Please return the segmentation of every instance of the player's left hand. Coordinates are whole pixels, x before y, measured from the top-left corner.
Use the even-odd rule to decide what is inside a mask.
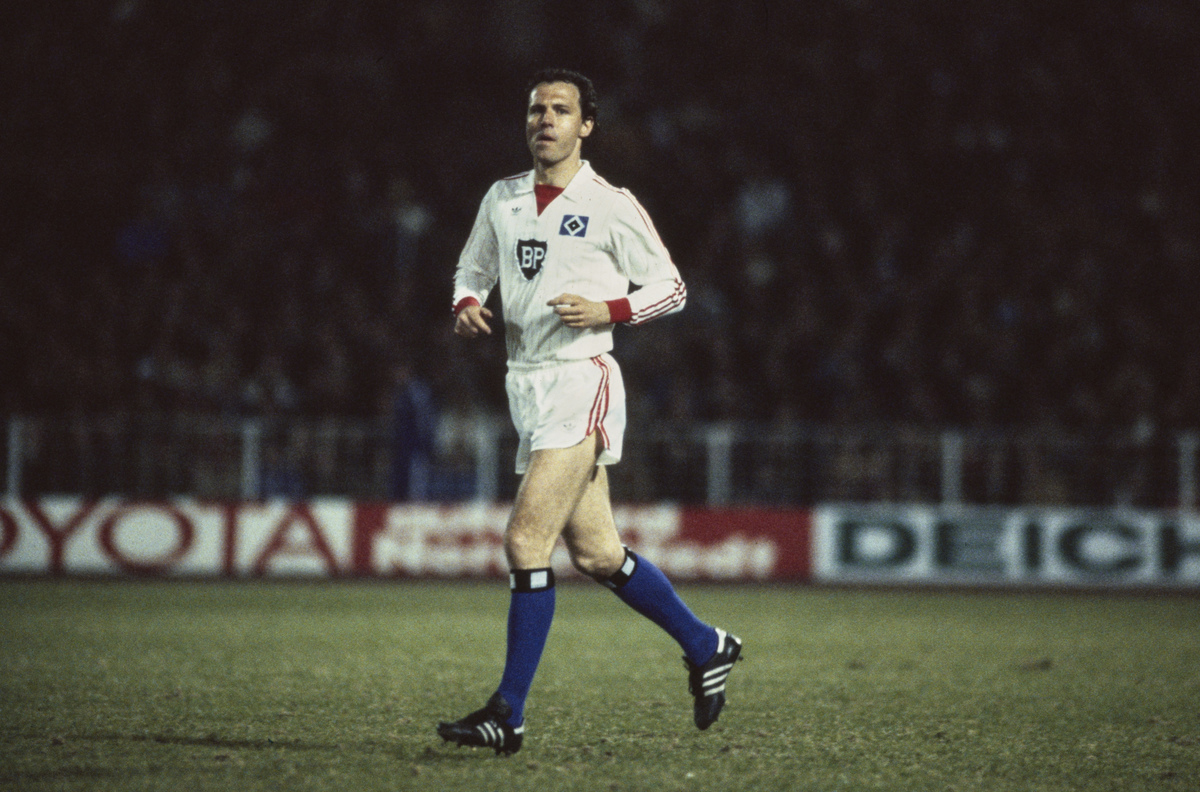
[[[593,302],[577,295],[564,293],[546,303],[552,307],[565,325],[574,328],[584,328],[600,326],[611,323],[611,317],[608,305],[603,302]]]

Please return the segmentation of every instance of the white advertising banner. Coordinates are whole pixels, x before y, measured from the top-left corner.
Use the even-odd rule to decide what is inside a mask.
[[[199,576],[336,575],[346,571],[351,558],[350,531],[352,504],[343,500],[222,504],[183,499],[160,502],[128,502],[116,499],[89,500],[65,497],[32,501],[0,500],[0,571],[28,573],[123,574]]]
[[[813,574],[816,581],[831,582],[1073,586],[1080,587],[1142,587],[1191,588],[1200,586],[1200,515],[1121,509],[958,507],[915,505],[824,505],[813,511]]]

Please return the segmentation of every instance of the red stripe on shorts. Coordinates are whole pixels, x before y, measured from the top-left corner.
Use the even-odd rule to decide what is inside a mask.
[[[602,357],[597,356],[591,359],[593,363],[601,369],[602,373],[601,381],[589,415],[587,434],[591,435],[594,431],[600,431],[600,438],[604,448],[609,446],[607,434],[603,424],[609,408],[609,385],[610,369]]]

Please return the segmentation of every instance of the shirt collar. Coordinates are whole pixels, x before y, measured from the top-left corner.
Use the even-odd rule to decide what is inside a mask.
[[[581,160],[581,168],[572,178],[559,197],[574,195],[589,181],[594,177],[595,173],[588,160]],[[530,170],[526,177],[523,192],[533,193],[535,184],[536,170]]]

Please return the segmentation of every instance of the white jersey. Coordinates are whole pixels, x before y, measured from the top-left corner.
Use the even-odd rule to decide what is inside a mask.
[[[472,298],[482,305],[499,280],[509,363],[526,364],[593,358],[612,349],[612,326],[577,329],[564,325],[547,301],[567,292],[592,301],[610,301],[614,321],[636,325],[683,309],[687,289],[648,216],[629,191],[611,186],[585,162],[566,188],[538,216],[533,171],[496,182],[484,197],[471,233],[456,267],[454,306]],[[640,287],[631,293],[630,283]]]

